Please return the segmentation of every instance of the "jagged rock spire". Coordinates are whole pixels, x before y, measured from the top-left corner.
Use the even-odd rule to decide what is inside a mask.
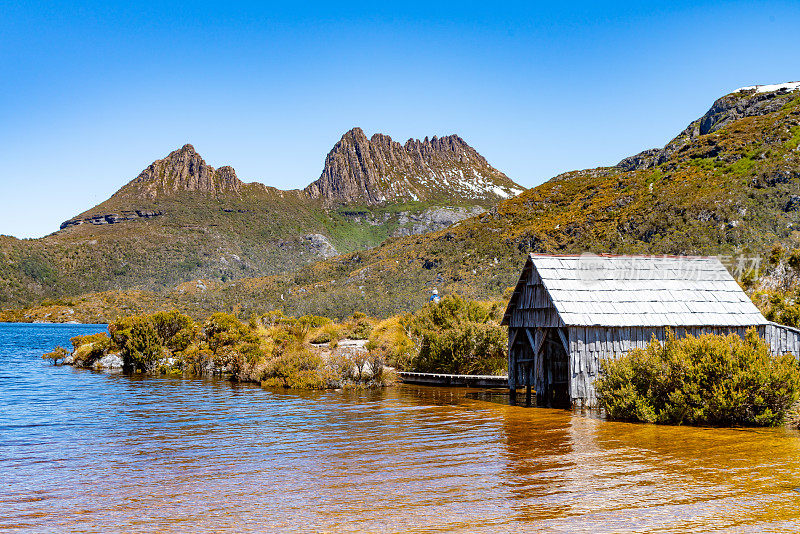
[[[324,200],[329,203],[366,203],[371,204],[395,200],[426,200],[438,195],[459,197],[466,193],[469,199],[495,199],[512,196],[522,190],[499,171],[490,166],[482,156],[457,135],[408,140],[403,146],[386,135],[377,133],[368,139],[361,128],[356,127],[345,133],[328,154],[320,178],[308,186],[305,191],[311,198]]]

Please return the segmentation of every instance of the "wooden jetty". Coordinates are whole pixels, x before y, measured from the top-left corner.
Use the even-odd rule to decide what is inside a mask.
[[[506,387],[508,384],[508,376],[480,375],[460,375],[450,374],[428,373],[406,372],[402,371],[398,373],[404,383],[421,385],[440,386],[469,387],[480,387],[484,388],[499,387]]]

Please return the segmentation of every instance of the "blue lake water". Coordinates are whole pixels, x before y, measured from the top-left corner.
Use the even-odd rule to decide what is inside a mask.
[[[615,423],[567,411],[506,406],[502,395],[477,390],[399,387],[377,392],[286,392],[215,380],[130,376],[51,366],[40,355],[75,335],[103,331],[104,325],[0,325],[0,531],[19,532],[393,532],[800,532],[800,433],[786,429],[704,429]]]

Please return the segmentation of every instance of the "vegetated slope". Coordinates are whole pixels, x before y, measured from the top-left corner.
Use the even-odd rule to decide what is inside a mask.
[[[74,304],[77,310],[90,308],[111,315],[120,313],[111,302],[122,302],[138,311],[176,306],[199,317],[220,309],[244,315],[277,307],[291,314],[313,313],[338,318],[358,310],[383,317],[422,306],[432,286],[444,293],[456,292],[470,298],[497,299],[514,283],[527,252],[572,253],[587,251],[613,253],[764,255],[778,241],[792,250],[800,246],[800,92],[791,88],[768,90],[759,87],[736,91],[717,100],[710,110],[662,149],[647,150],[614,166],[564,173],[487,211],[430,234],[387,239],[381,246],[313,263],[290,275],[243,279],[210,287],[196,282],[166,293],[94,295]],[[63,306],[47,313],[63,314]],[[42,317],[39,309],[27,318]]]
[[[458,136],[408,141],[403,149],[387,136],[376,134],[370,142],[358,127],[346,133],[329,154],[320,178],[304,190],[284,191],[257,183],[242,183],[232,167],[213,168],[189,144],[152,163],[142,173],[101,204],[63,223],[59,231],[37,241],[0,237],[0,308],[30,304],[46,298],[110,290],[143,289],[162,292],[186,281],[200,278],[221,281],[286,273],[320,259],[377,245],[390,235],[411,235],[436,230],[493,206],[500,200],[521,192],[521,188],[492,166]],[[360,183],[362,190],[340,189],[341,184]]]
[[[289,279],[249,280],[213,291],[214,297],[223,301],[285,307],[290,312],[310,312],[340,316],[357,309],[380,315],[420,306],[432,287],[474,298],[498,298],[516,279],[525,255],[530,252],[571,253],[586,251],[611,253],[738,255],[748,257],[765,255],[777,241],[793,249],[800,245],[800,91],[785,89],[766,91],[755,88],[733,92],[716,101],[707,114],[697,120],[663,149],[648,151],[615,166],[566,173],[502,203],[487,212],[446,229],[421,236],[388,240],[378,248],[340,256],[305,267]]]

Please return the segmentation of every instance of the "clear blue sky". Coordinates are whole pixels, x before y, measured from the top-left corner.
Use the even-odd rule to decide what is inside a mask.
[[[15,2],[0,1],[0,157],[3,207],[0,211],[0,234],[34,238],[54,231],[62,221],[104,200],[154,160],[189,141],[211,166],[232,165],[241,179],[287,188],[302,187],[319,176],[326,153],[347,129],[360,125],[368,135],[381,131],[397,139],[458,133],[500,169],[524,186],[534,186],[563,171],[613,163],[645,148],[663,145],[722,95],[743,85],[800,80],[800,2],[553,2],[537,3],[351,2],[270,6],[257,2],[139,2],[134,4]]]

